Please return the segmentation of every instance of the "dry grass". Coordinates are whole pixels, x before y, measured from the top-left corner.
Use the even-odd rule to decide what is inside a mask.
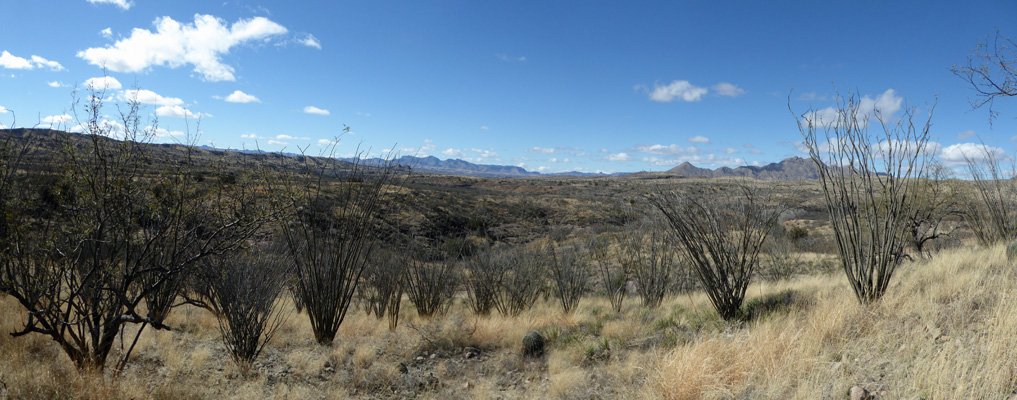
[[[746,305],[751,321],[730,323],[719,320],[702,293],[667,300],[658,310],[643,309],[636,298],[628,298],[621,313],[613,313],[605,298],[586,298],[572,315],[562,315],[555,303],[542,303],[517,317],[493,316],[477,318],[460,301],[446,317],[422,320],[407,306],[398,329],[390,333],[386,323],[352,309],[331,348],[314,345],[305,316],[293,313],[250,371],[236,370],[218,341],[215,319],[201,309],[178,309],[168,321],[177,331],[145,331],[121,380],[77,372],[63,353],[45,337],[0,335],[0,387],[9,398],[284,398],[436,398],[658,398],[681,399],[710,398],[844,398],[850,386],[860,385],[886,398],[976,398],[995,399],[1014,398],[1017,381],[1017,276],[1000,247],[986,250],[959,249],[941,253],[932,261],[907,265],[900,269],[886,298],[870,308],[860,308],[840,273],[810,275],[788,282],[753,284]],[[534,328],[545,335],[550,349],[543,358],[521,357],[520,338]],[[0,298],[0,330],[11,333],[23,322],[23,312],[10,296]]]

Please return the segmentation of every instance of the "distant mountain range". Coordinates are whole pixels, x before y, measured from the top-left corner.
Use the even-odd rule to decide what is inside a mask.
[[[520,178],[546,176],[567,176],[590,177],[630,175],[637,178],[678,177],[713,178],[724,177],[745,177],[763,180],[807,180],[819,178],[818,169],[811,159],[798,157],[794,157],[760,167],[754,166],[743,166],[735,168],[721,167],[713,170],[697,167],[687,162],[663,172],[618,173],[612,174],[573,172],[552,173],[548,174],[529,171],[521,167],[516,166],[477,164],[459,159],[442,160],[432,156],[422,157],[404,156],[394,161],[398,165],[418,172],[438,174],[494,178]],[[37,138],[44,139],[39,145],[56,150],[61,144],[56,139],[58,135],[68,133],[44,129],[0,129],[0,132],[8,132],[22,138],[29,132],[34,132]],[[246,150],[224,149],[207,146],[198,146],[205,151],[233,151],[250,154],[255,153],[268,154],[273,153],[259,150]],[[383,165],[386,161],[379,158],[363,160],[366,165]],[[168,150],[183,147],[176,144],[159,144],[155,147]],[[301,156],[295,153],[274,153],[280,156]],[[344,159],[344,161],[357,161],[354,159]]]
[[[725,177],[746,177],[764,180],[810,180],[819,178],[818,168],[812,159],[804,158],[796,156],[774,163],[759,167],[755,166],[743,166],[735,168],[721,167],[714,170],[696,167],[690,163],[686,162],[667,171],[666,173],[688,177],[712,178]]]

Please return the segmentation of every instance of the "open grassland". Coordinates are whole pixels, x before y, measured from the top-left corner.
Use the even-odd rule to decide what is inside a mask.
[[[250,371],[236,368],[219,341],[216,318],[203,309],[183,307],[174,311],[167,322],[175,331],[146,331],[120,380],[77,371],[61,350],[46,337],[0,335],[0,390],[5,398],[162,398],[331,398],[578,398],[804,398],[846,398],[850,386],[862,386],[881,398],[963,399],[1017,399],[1017,273],[1000,246],[988,249],[951,249],[937,254],[931,261],[908,263],[899,268],[887,296],[868,309],[858,305],[841,272],[817,273],[782,282],[758,282],[749,287],[744,319],[730,323],[719,319],[703,293],[693,293],[668,299],[657,309],[645,309],[634,296],[627,299],[621,313],[614,313],[604,297],[587,296],[572,315],[563,315],[556,304],[546,300],[518,316],[475,317],[461,298],[447,315],[428,320],[419,318],[410,306],[403,307],[401,324],[395,330],[359,309],[351,310],[332,346],[322,347],[313,342],[307,320],[287,304],[288,319]],[[23,326],[24,312],[11,297],[0,297],[0,332],[12,332]],[[548,341],[548,351],[540,358],[522,357],[520,338],[530,330],[539,330]]]

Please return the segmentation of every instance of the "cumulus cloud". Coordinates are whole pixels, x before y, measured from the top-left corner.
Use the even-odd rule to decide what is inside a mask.
[[[8,69],[23,69],[48,68],[53,71],[59,71],[64,70],[64,67],[56,61],[52,61],[36,55],[31,55],[30,60],[10,54],[7,50],[0,52],[0,67]]]
[[[8,112],[8,109],[2,106],[0,106],[0,114],[3,114]]]
[[[100,31],[100,35],[105,38],[110,39],[112,38],[112,32],[111,28],[108,27]]]
[[[874,98],[867,95],[858,100],[858,111],[856,117],[856,123],[863,126],[867,126],[869,120],[877,116],[888,119],[898,111],[900,110],[903,103],[903,98],[897,96],[893,89],[889,89]],[[811,122],[814,125],[820,127],[831,127],[842,126],[850,116],[844,115],[836,107],[827,107],[827,108],[807,113],[803,116],[802,124],[807,124]]]
[[[706,137],[702,136],[695,136],[690,138],[689,137],[688,141],[693,143],[708,144],[710,143],[710,139]]]
[[[270,145],[288,145],[288,143],[275,140],[269,140],[267,143]]]
[[[556,153],[556,149],[552,148],[532,147],[532,148],[527,149],[524,151],[528,153],[545,154],[552,154]]]
[[[243,134],[242,133],[241,138],[250,139],[265,139],[265,137],[260,137],[255,134],[251,133],[247,133],[249,134]]]
[[[998,160],[1006,158],[1006,153],[1003,149],[982,144],[981,143],[960,143],[948,146],[944,148],[940,151],[940,158],[946,166],[951,167],[966,165],[968,160],[978,163],[983,163],[994,159]]]
[[[73,121],[73,116],[66,114],[58,115],[48,116],[42,119],[42,121],[51,125],[58,125],[65,124],[69,123]]]
[[[338,143],[337,141],[326,139],[319,139],[317,142],[318,144],[323,146],[330,145],[334,145]]]
[[[701,100],[702,96],[708,93],[708,89],[695,86],[684,80],[676,80],[669,84],[664,86],[654,84],[654,90],[649,94],[649,98],[654,101],[661,102],[671,102],[677,99],[686,102],[696,102]]]
[[[141,103],[163,106],[176,106],[184,104],[183,99],[162,96],[152,91],[143,89],[133,89],[129,90],[124,90],[121,94],[122,98],[128,100],[136,100]]]
[[[109,76],[103,77],[97,77],[88,79],[84,83],[85,88],[96,90],[114,90],[121,89],[122,87],[121,83],[114,78]]]
[[[165,137],[174,137],[185,136],[185,132],[176,130],[171,131],[163,128],[156,128],[154,132],[156,137],[164,138]]]
[[[612,154],[608,156],[604,157],[604,160],[609,161],[627,161],[632,160],[632,158],[629,154],[622,152],[623,153]]]
[[[47,84],[49,87],[58,88],[64,86],[58,81],[50,81],[52,82],[47,82]]]
[[[86,0],[92,4],[111,4],[116,6],[123,10],[128,10],[134,5],[133,1],[129,0]]]
[[[306,106],[303,110],[304,113],[319,115],[327,116],[331,114],[328,110],[319,108],[314,106]]]
[[[308,47],[312,47],[320,50],[322,48],[320,41],[313,35],[309,34],[302,39],[299,39],[298,42],[303,45]]]
[[[119,40],[111,46],[92,48],[77,52],[77,56],[94,65],[102,66],[116,72],[139,72],[154,66],[176,68],[186,65],[193,65],[193,71],[201,75],[206,81],[235,81],[234,68],[222,62],[221,56],[228,53],[233,47],[251,42],[255,42],[288,32],[285,27],[263,17],[239,20],[228,27],[225,21],[214,16],[196,14],[194,23],[183,24],[168,17],[157,18],[153,23],[156,32],[139,28],[133,29],[129,37]]]
[[[225,101],[233,103],[244,103],[261,102],[257,97],[243,92],[239,90],[235,90],[235,91],[226,97]]]
[[[452,148],[448,148],[444,150],[443,149],[442,154],[448,157],[461,158],[465,157],[466,155],[464,152],[458,149]]]
[[[210,117],[211,115],[200,113],[194,113],[182,106],[178,105],[167,105],[156,108],[156,116],[167,117],[173,117],[195,119],[205,117]]]
[[[737,97],[745,93],[745,91],[733,84],[725,82],[721,82],[713,86],[712,88],[719,96]]]

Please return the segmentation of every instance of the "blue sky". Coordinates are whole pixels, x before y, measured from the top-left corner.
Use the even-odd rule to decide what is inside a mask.
[[[379,156],[386,151],[523,167],[541,172],[665,170],[686,161],[709,168],[774,162],[800,153],[801,136],[787,105],[800,112],[831,107],[835,93],[855,93],[898,117],[907,105],[918,107],[921,119],[935,101],[932,132],[945,161],[951,162],[978,141],[1011,154],[1017,145],[1017,100],[997,102],[1001,117],[990,127],[987,110],[970,111],[971,90],[948,69],[965,61],[978,41],[1000,29],[1002,34],[1017,38],[1017,2],[856,1],[852,2],[606,2],[490,1],[386,2],[69,0],[7,1],[2,5],[4,21],[0,29],[0,125],[75,128],[70,96],[74,87],[106,84],[113,100],[137,95],[162,129],[158,141],[181,141],[180,132],[195,131],[200,116],[200,143],[223,147],[316,152],[347,125],[353,133],[342,138],[337,151],[349,155],[359,147]]]

